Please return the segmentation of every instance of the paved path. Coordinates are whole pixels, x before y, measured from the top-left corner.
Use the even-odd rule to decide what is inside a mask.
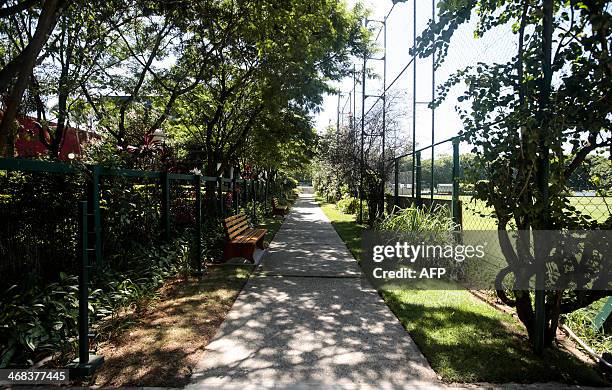
[[[361,287],[359,266],[310,194],[302,194],[271,244],[259,270],[249,281],[241,293],[195,371],[192,384],[188,388],[210,388],[220,386],[240,389],[269,387],[282,388],[310,388],[314,387],[339,388],[396,388],[435,387],[439,385],[435,374],[412,340],[375,291]]]

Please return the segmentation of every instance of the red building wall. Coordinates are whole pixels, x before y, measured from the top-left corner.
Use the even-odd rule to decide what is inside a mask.
[[[37,119],[26,116],[18,119],[20,126],[15,142],[15,153],[17,157],[37,157],[47,155],[48,151],[44,144],[40,141],[39,134],[39,127],[35,125]],[[82,146],[93,138],[99,139],[99,135],[94,133],[70,127],[65,130],[64,138],[62,141],[59,158],[63,160],[67,160],[70,153],[77,155],[81,154],[82,150]],[[45,139],[50,140],[49,134],[43,130]],[[51,123],[51,127],[55,127],[55,123]],[[2,113],[0,113],[0,118],[2,117]]]

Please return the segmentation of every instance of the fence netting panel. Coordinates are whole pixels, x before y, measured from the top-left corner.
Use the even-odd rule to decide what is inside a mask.
[[[84,199],[84,186],[76,179],[77,175],[37,172],[0,171],[0,272],[7,288],[14,282],[28,280],[32,282],[39,279],[50,281],[57,280],[60,276],[60,272],[76,272],[78,264],[77,255],[78,201]]]
[[[612,182],[608,179],[612,165],[607,156],[595,155],[587,157],[582,167],[581,165],[567,178],[565,195],[566,201],[566,210],[571,211],[578,217],[603,223],[610,219],[612,215]]]
[[[169,212],[171,235],[174,236],[181,235],[195,228],[195,199],[196,197],[194,180],[169,180],[169,191],[170,203]]]
[[[102,238],[102,249],[104,261],[112,267],[120,270],[126,267],[132,254],[136,254],[144,247],[150,247],[159,244],[162,235],[161,212],[161,203],[162,195],[161,186],[157,178],[124,177],[118,176],[103,176],[100,181],[100,199]]]

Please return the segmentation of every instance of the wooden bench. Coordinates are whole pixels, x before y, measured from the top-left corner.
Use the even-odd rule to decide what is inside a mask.
[[[272,198],[272,215],[278,215],[283,216],[287,214],[288,210],[289,209],[285,206],[279,206],[279,203],[277,198]]]
[[[227,241],[224,248],[223,257],[224,261],[237,257],[241,257],[246,259],[253,263],[255,262],[254,253],[256,248],[264,249],[264,238],[267,232],[267,229],[257,229],[251,228],[244,213],[228,217],[223,221],[223,225],[226,235]]]

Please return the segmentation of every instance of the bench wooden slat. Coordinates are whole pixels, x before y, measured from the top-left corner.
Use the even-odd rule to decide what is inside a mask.
[[[252,241],[256,241],[258,240],[265,235],[267,231],[264,229],[252,229],[250,230],[244,234],[239,236],[234,239],[235,242],[241,244],[247,243]]]
[[[254,232],[253,230],[249,230],[244,234],[236,237],[233,241],[234,243],[239,244],[246,244],[250,242],[254,236]]]
[[[247,216],[243,213],[239,213],[241,214],[234,215],[224,219],[225,223],[227,224],[231,224],[236,220],[241,219],[245,219],[246,217]]]
[[[234,241],[239,237],[245,234],[250,228],[247,226],[244,227],[244,228],[233,233],[228,236],[228,238],[230,241]]]
[[[246,215],[242,214],[239,214],[239,215],[231,217],[225,219],[224,222],[226,226],[230,227],[243,221],[247,220],[247,219]]]
[[[241,233],[245,230],[249,228],[248,222],[249,221],[245,220],[238,224],[237,224],[231,227],[226,227],[226,230],[229,237],[232,238],[237,235]]]
[[[245,214],[241,213],[227,218],[223,220],[223,226],[227,237],[227,241],[224,250],[224,260],[228,260],[233,257],[242,257],[254,262],[253,256],[256,246],[264,250],[264,245],[263,240],[267,231],[266,229],[254,229],[249,226],[249,222]]]

